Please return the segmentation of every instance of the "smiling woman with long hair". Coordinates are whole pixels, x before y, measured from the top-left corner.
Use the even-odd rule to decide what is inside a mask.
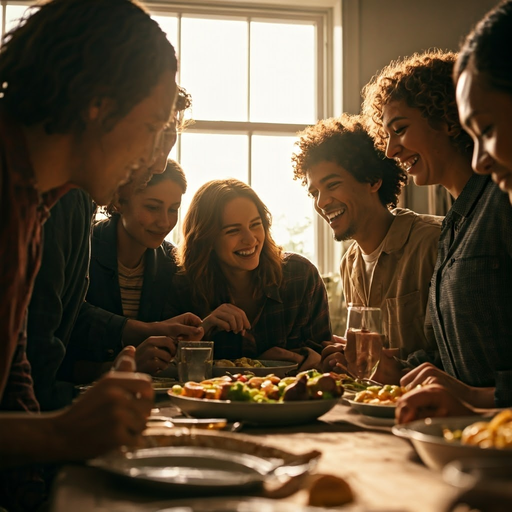
[[[331,338],[326,290],[316,267],[305,258],[297,254],[283,252],[273,239],[270,232],[271,214],[251,187],[235,179],[210,181],[202,186],[194,196],[184,222],[184,239],[179,251],[179,260],[182,270],[175,280],[177,301],[171,305],[171,316],[188,310],[203,318],[204,339],[215,340],[215,358],[237,358],[242,356],[283,359],[287,358],[313,366],[320,361],[321,342]]]
[[[444,220],[438,247],[438,258],[430,286],[429,309],[435,340],[439,349],[443,370],[471,386],[493,387],[503,371],[512,374],[510,359],[510,315],[505,305],[512,303],[512,213],[508,199],[491,180],[489,176],[479,176],[471,169],[472,139],[462,128],[457,111],[456,94],[452,76],[457,54],[433,50],[392,62],[374,77],[364,90],[364,110],[371,133],[378,147],[385,149],[387,157],[395,159],[412,177],[417,185],[442,184],[456,200]]]

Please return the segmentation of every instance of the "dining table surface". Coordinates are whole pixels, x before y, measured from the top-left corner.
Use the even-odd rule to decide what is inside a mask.
[[[444,481],[441,472],[431,470],[422,463],[411,444],[406,440],[396,437],[391,431],[393,420],[367,417],[353,410],[345,400],[340,400],[336,406],[317,420],[306,424],[291,426],[244,427],[241,432],[228,434],[298,454],[315,450],[321,453],[318,463],[312,474],[302,478],[296,488],[274,499],[277,504],[282,503],[283,509],[299,511],[308,504],[309,488],[318,473],[342,477],[350,486],[354,495],[354,502],[338,508],[347,512],[442,512],[449,509],[449,505],[460,491]],[[213,499],[192,497],[177,499],[172,492],[157,491],[132,486],[97,468],[79,464],[62,466],[51,491],[50,512],[154,512],[185,503],[193,510],[205,499],[210,500],[211,506],[200,510],[223,510],[212,505],[235,499],[224,496]],[[158,410],[167,415],[176,415],[180,411],[164,400],[158,403]],[[257,499],[257,496],[237,496],[237,500]]]

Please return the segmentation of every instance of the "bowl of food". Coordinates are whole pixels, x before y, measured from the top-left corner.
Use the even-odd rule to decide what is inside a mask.
[[[333,408],[338,402],[343,393],[343,388],[335,374],[321,374],[313,369],[293,377],[280,378],[272,374],[263,377],[240,375],[218,377],[200,382],[188,382],[183,385],[176,385],[168,392],[172,403],[189,415],[196,417],[224,417],[231,421],[243,421],[263,425],[291,425],[313,421]]]
[[[395,414],[397,400],[406,393],[405,388],[395,385],[369,385],[363,390],[356,393],[353,399],[347,400],[350,404],[352,408],[363,415],[381,418],[394,418]]]
[[[394,434],[410,440],[423,462],[432,469],[439,470],[451,461],[474,458],[483,459],[510,459],[512,454],[512,438],[510,434],[512,427],[512,411],[506,410],[492,418],[480,418],[475,416],[438,418],[429,418],[412,422],[407,424],[395,425],[392,430]]]

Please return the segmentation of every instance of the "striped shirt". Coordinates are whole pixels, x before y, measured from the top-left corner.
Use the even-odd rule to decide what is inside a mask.
[[[119,285],[123,310],[123,315],[128,318],[135,319],[137,318],[139,309],[141,294],[144,280],[144,258],[142,258],[140,262],[135,268],[131,269],[126,267],[118,260]]]

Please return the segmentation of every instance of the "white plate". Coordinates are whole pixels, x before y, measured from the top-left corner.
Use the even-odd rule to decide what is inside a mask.
[[[197,417],[219,417],[226,418],[231,421],[245,421],[263,425],[290,425],[301,424],[313,421],[329,411],[339,402],[338,398],[326,400],[294,401],[274,403],[259,403],[212,400],[178,396],[169,392],[170,401],[187,414]]]
[[[180,492],[199,492],[217,490],[221,491],[236,488],[246,488],[260,486],[271,473],[275,466],[273,462],[257,456],[217,449],[188,446],[183,447],[155,448],[141,449],[124,455],[114,454],[89,461],[90,465],[146,485],[171,487]]]
[[[395,416],[396,405],[386,405],[372,404],[360,402],[356,402],[352,400],[348,399],[348,401],[353,409],[357,411],[366,416],[376,417],[381,418],[394,418]]]
[[[288,373],[297,369],[298,365],[299,364],[289,361],[261,360],[257,359],[265,366],[261,367],[243,367],[237,366],[233,367],[227,366],[216,366],[214,360],[213,371],[213,376],[215,377],[224,375],[228,372],[232,374],[250,372],[257,376],[265,376],[271,374],[273,374],[279,377],[285,377]]]
[[[394,426],[392,432],[396,435],[410,440],[423,462],[432,469],[440,470],[448,463],[456,459],[476,458],[512,458],[512,450],[508,449],[482,448],[478,446],[464,445],[458,441],[450,442],[445,440],[443,436],[443,429],[458,430],[478,421],[482,421],[482,417],[474,416],[465,417],[431,418]]]

